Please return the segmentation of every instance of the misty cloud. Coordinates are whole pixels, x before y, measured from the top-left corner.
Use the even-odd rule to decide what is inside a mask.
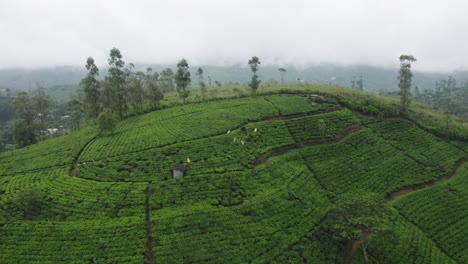
[[[468,5],[465,1],[375,1],[371,0],[287,1],[270,0],[252,1],[245,0],[231,1],[208,0],[196,1],[88,1],[51,1],[15,1],[1,1],[0,6],[0,59],[0,67],[29,67],[59,65],[84,65],[87,56],[93,56],[100,65],[106,64],[109,50],[113,47],[120,48],[126,62],[143,63],[175,63],[183,57],[193,64],[245,64],[252,55],[259,56],[264,64],[287,64],[306,65],[327,62],[345,65],[352,64],[366,64],[397,68],[399,54],[412,54],[419,59],[414,69],[447,71],[468,68],[468,50],[464,49],[468,41],[464,34],[468,27],[468,19],[464,13]]]

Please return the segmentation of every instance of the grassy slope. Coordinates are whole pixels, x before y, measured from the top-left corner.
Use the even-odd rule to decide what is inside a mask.
[[[53,139],[25,149],[1,155],[0,178],[0,259],[14,261],[19,256],[28,261],[52,262],[63,261],[79,263],[92,258],[123,263],[139,263],[145,258],[144,189],[149,184],[154,191],[150,201],[154,241],[153,249],[158,262],[214,262],[275,261],[282,262],[300,260],[319,263],[335,261],[336,248],[318,232],[317,225],[335,196],[355,188],[362,188],[384,195],[408,185],[424,182],[444,176],[438,165],[442,164],[448,171],[456,160],[466,155],[464,143],[449,144],[405,121],[369,119],[345,109],[327,113],[323,112],[331,105],[308,104],[303,97],[269,96],[209,102],[176,107],[130,118],[120,123],[114,135],[96,138],[91,128],[62,138]],[[394,246],[380,240],[371,245],[370,253],[375,263],[400,263],[405,260],[417,263],[449,263],[460,259],[457,254],[442,247],[444,241],[423,228],[413,219],[409,223],[403,209],[397,223],[398,245]],[[11,210],[11,203],[17,192],[34,186],[45,190],[49,198],[47,210],[35,220],[20,220]],[[318,141],[335,138],[347,127],[360,125],[361,129],[332,144],[313,146]],[[185,163],[189,168],[188,176],[178,180],[171,179],[170,168],[175,163]],[[83,146],[85,150],[79,158],[78,178],[69,176],[74,158]],[[324,87],[320,91],[334,94],[341,89],[334,87]],[[271,157],[258,166],[253,165],[262,154]],[[275,116],[302,113],[287,119],[268,119]],[[348,98],[359,100],[361,95],[352,91]],[[325,120],[325,129],[319,130],[319,120]],[[251,133],[243,133],[240,126],[246,126]],[[392,109],[389,102],[379,109]],[[88,225],[97,227],[87,230],[80,228]],[[276,150],[290,148],[283,154]],[[73,250],[50,250],[65,247]]]

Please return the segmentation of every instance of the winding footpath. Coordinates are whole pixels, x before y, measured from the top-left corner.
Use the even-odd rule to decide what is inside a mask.
[[[78,162],[81,155],[86,148],[87,147],[100,135],[96,135],[80,149],[75,158],[73,164],[72,168],[70,172],[70,174],[72,177],[76,177],[78,167],[79,163]]]
[[[355,125],[345,129],[336,136],[328,139],[310,140],[292,144],[280,147],[275,148],[264,154],[258,158],[254,162],[254,167],[267,162],[272,157],[281,155],[293,150],[302,148],[306,146],[312,146],[330,144],[336,143],[340,141],[350,134],[360,130],[363,127],[360,125]]]
[[[463,165],[467,162],[468,162],[468,157],[464,157],[456,161],[452,169],[448,174],[441,178],[440,179],[432,180],[428,182],[417,184],[405,187],[402,189],[397,190],[392,192],[387,195],[385,199],[386,201],[390,201],[398,197],[417,190],[431,187],[440,181],[449,179],[456,175],[460,170]]]

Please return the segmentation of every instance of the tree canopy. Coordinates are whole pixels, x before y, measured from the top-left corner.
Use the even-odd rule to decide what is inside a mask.
[[[97,120],[98,124],[98,128],[101,133],[105,133],[108,132],[112,133],[115,128],[117,124],[117,119],[114,114],[113,114],[111,109],[106,110],[100,114]]]
[[[368,193],[358,190],[358,191],[346,194],[339,198],[335,204],[328,211],[324,219],[323,224],[324,229],[338,242],[342,244],[356,243],[360,244],[364,254],[367,264],[367,247],[372,238],[384,235],[391,232],[393,228],[393,222],[395,215],[394,211],[381,197],[374,193]],[[350,253],[346,251],[345,255]],[[348,259],[343,262],[348,262]]]
[[[249,84],[249,85],[254,93],[256,92],[261,82],[258,75],[256,73],[258,70],[258,65],[262,64],[261,63],[258,57],[254,56],[248,61],[248,63],[252,72],[252,76],[251,81]]]
[[[184,99],[183,100],[184,105],[186,100],[186,99],[190,94],[190,92],[186,89],[190,86],[191,80],[188,63],[186,60],[187,59],[183,59],[178,62],[177,66],[177,70],[174,76],[177,88],[177,92],[179,93],[180,98]]]
[[[398,85],[400,90],[399,92],[400,98],[400,114],[405,115],[410,104],[411,100],[411,84],[413,75],[411,71],[411,63],[418,61],[411,55],[402,55],[399,57],[400,63],[400,68],[398,77],[399,83]]]

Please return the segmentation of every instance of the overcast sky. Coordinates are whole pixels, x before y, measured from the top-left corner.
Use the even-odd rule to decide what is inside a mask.
[[[0,68],[66,65],[84,65],[87,57],[92,56],[99,65],[106,65],[110,48],[117,47],[122,52],[124,61],[137,63],[174,64],[181,58],[186,58],[190,64],[245,64],[252,55],[258,56],[263,64],[300,65],[323,63],[352,64],[367,64],[388,67],[398,67],[399,54],[413,54],[418,60],[413,69],[427,71],[468,70],[468,1],[446,0],[442,1],[422,0],[413,1],[409,0],[242,0],[225,1],[221,0],[135,0],[129,1],[99,0],[0,0]]]

